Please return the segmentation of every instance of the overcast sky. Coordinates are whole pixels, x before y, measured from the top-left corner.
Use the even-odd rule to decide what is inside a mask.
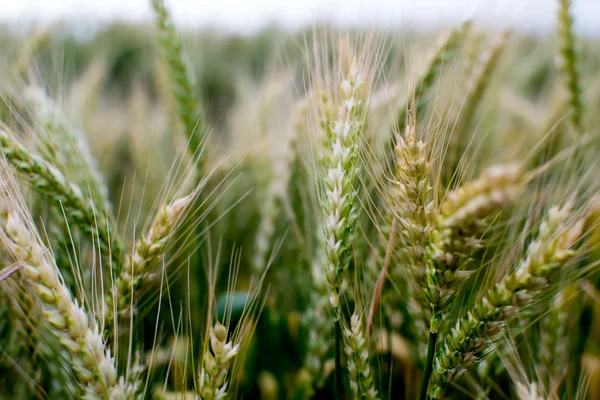
[[[214,27],[242,33],[252,32],[271,23],[276,23],[285,28],[294,29],[312,24],[318,20],[325,20],[344,25],[400,27],[410,24],[427,28],[443,23],[455,23],[474,16],[479,21],[499,27],[514,26],[524,30],[549,31],[553,30],[557,0],[165,0],[178,25],[191,28]],[[150,21],[150,0],[0,0],[0,21],[9,23],[17,27],[52,24],[58,21],[76,21],[82,24],[102,24],[116,20],[139,22]],[[600,35],[600,0],[573,0],[576,19],[577,32],[593,35]]]

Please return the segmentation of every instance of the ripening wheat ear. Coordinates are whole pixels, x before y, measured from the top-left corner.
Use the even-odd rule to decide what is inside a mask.
[[[342,66],[341,76],[333,89],[326,92],[320,92],[319,117],[321,122],[323,143],[320,167],[323,183],[323,190],[321,194],[322,220],[321,242],[317,252],[317,258],[312,265],[313,285],[312,299],[308,311],[310,335],[308,354],[305,364],[313,379],[319,382],[323,359],[330,349],[330,341],[331,329],[336,326],[336,344],[342,340],[339,322],[341,315],[340,296],[343,281],[351,260],[358,213],[357,195],[355,187],[358,170],[359,145],[364,123],[364,79],[359,59],[352,59],[348,64]],[[333,307],[333,324],[328,314],[329,309],[328,304]],[[336,347],[336,359],[339,360],[340,348]]]
[[[108,216],[96,209],[95,205],[80,187],[67,179],[61,172],[46,160],[32,153],[20,144],[6,126],[0,124],[0,146],[6,159],[34,188],[38,190],[57,206],[64,211],[70,222],[76,224],[91,236],[93,241],[98,240],[102,256],[112,259],[112,269],[118,271],[122,262],[122,245]]]
[[[36,149],[45,160],[51,160],[52,165],[62,172],[66,178],[85,191],[86,197],[89,197],[94,206],[96,214],[109,215],[112,210],[108,195],[108,189],[90,151],[87,140],[82,132],[72,127],[59,105],[50,99],[43,88],[34,85],[26,88],[23,95],[24,102],[29,106],[33,120],[33,126],[30,132],[26,132],[36,144]],[[57,224],[47,224],[51,231],[48,238],[55,249],[55,259],[65,278],[71,287],[74,280],[72,276],[72,259],[71,232],[62,209],[54,206],[50,211],[50,219]]]
[[[23,200],[9,174],[10,170],[3,160],[2,171],[3,184],[0,188],[0,223],[2,227],[2,244],[22,266],[21,271],[33,284],[33,296],[38,300],[48,324],[48,329],[70,356],[65,362],[71,362],[81,395],[91,398],[123,398],[117,383],[117,372],[114,360],[109,350],[105,348],[96,321],[90,321],[85,310],[75,300],[64,283],[50,253],[43,245],[30,218],[24,208]]]
[[[232,319],[233,295],[240,264],[241,252],[234,251],[232,255],[225,305],[225,313],[220,316],[213,315],[216,301],[215,292],[217,280],[218,253],[216,263],[209,262],[208,281],[209,301],[206,332],[200,360],[198,382],[196,389],[197,394],[201,400],[216,400],[232,398],[236,398],[236,373],[240,365],[244,364],[247,347],[251,340],[264,303],[261,298],[259,298],[265,273],[256,281],[252,281],[243,308],[241,315],[234,325]]]
[[[196,198],[196,193],[183,197],[161,207],[147,233],[139,239],[131,253],[127,256],[121,274],[115,278],[114,286],[106,297],[106,313],[104,319],[104,325],[105,337],[109,340],[118,333],[118,324],[123,323],[127,324],[136,308],[136,297],[143,290],[160,282],[161,270],[157,267],[169,240],[181,222],[183,216]]]
[[[27,278],[16,272],[25,266],[18,262],[13,264],[17,268],[10,278],[11,282],[4,282],[5,287],[0,287],[0,297],[9,297],[11,304],[10,314],[0,316],[10,318],[12,326],[10,336],[5,332],[0,332],[0,352],[7,352],[12,355],[20,355],[20,360],[12,361],[18,363],[18,368],[36,380],[35,384],[30,382],[31,391],[39,393],[46,392],[48,396],[56,396],[60,398],[70,398],[81,390],[74,378],[74,370],[71,364],[64,362],[72,356],[60,344],[57,337],[47,334],[48,329],[52,329],[49,325],[38,296],[35,295],[36,285]],[[29,357],[29,364],[23,357]],[[0,228],[4,230],[4,222]],[[8,335],[9,340],[5,340]],[[0,251],[4,250],[3,246]]]
[[[430,247],[426,250],[429,261],[426,273],[426,296],[434,311],[433,332],[440,316],[446,311],[452,301],[459,286],[470,275],[464,268],[471,254],[483,245],[480,237],[489,227],[486,221],[495,216],[507,205],[516,199],[521,191],[524,180],[522,169],[516,164],[490,166],[477,180],[468,183],[448,194],[441,207],[436,226],[432,234]]]
[[[489,220],[495,216],[508,204],[515,200],[522,188],[524,179],[521,168],[516,164],[510,165],[497,165],[490,168],[478,179],[463,186],[448,194],[441,208],[437,221],[437,225],[431,233],[430,244],[426,252],[427,261],[425,295],[432,309],[432,316],[429,323],[429,334],[427,354],[420,390],[419,399],[425,399],[432,366],[435,358],[438,333],[443,321],[447,319],[449,308],[453,301],[459,288],[472,272],[464,269],[472,254],[483,245],[480,237],[490,226]]]
[[[33,32],[27,37],[25,45],[19,53],[17,58],[14,63],[12,71],[15,77],[26,76],[39,50],[47,43],[51,36],[49,30],[45,29],[40,29]]]
[[[396,153],[396,171],[393,184],[390,190],[391,197],[390,202],[392,214],[398,226],[398,244],[395,249],[399,256],[402,263],[408,266],[411,283],[407,286],[409,299],[407,307],[413,321],[412,327],[421,345],[427,343],[427,331],[426,323],[431,317],[431,310],[423,290],[426,286],[426,251],[430,245],[430,233],[435,224],[435,212],[430,181],[431,165],[430,156],[427,144],[417,139],[414,125],[406,128],[404,138],[397,136]],[[402,270],[403,265],[397,263],[390,271],[390,279],[395,280],[405,279],[406,272]]]
[[[179,115],[185,134],[189,137],[188,144],[191,154],[196,155],[204,141],[205,128],[202,124],[202,117],[198,99],[194,91],[194,76],[190,63],[186,61],[181,43],[163,0],[152,0],[152,5],[155,15],[155,25],[158,31],[158,41],[167,66],[173,96],[177,104]],[[198,167],[201,170],[203,160],[202,156],[203,152],[199,152]]]
[[[204,400],[215,400],[227,398],[228,382],[228,376],[230,367],[238,353],[240,348],[240,344],[235,344],[228,339],[228,329],[218,321],[215,325],[210,327],[210,331],[208,337],[208,343],[204,352],[201,367],[198,387],[200,398]]]
[[[538,238],[528,245],[526,256],[518,265],[486,294],[466,316],[458,320],[455,327],[448,333],[436,359],[431,381],[431,398],[441,399],[445,391],[452,383],[480,361],[484,357],[506,325],[511,322],[513,317],[532,304],[541,296],[556,289],[561,271],[570,261],[578,255],[577,243],[581,239],[584,224],[582,220],[572,220],[570,204],[561,208],[553,206],[540,226]]]
[[[549,307],[547,312],[540,321],[541,328],[540,330],[541,336],[539,341],[537,350],[544,373],[542,380],[548,387],[554,387],[558,389],[566,375],[569,365],[569,338],[567,333],[568,329],[568,311],[566,307],[568,303],[563,289],[548,303]]]
[[[337,320],[340,316],[340,308],[339,298],[343,276],[346,272],[351,260],[351,248],[354,237],[355,224],[358,214],[355,185],[358,169],[358,149],[364,116],[362,112],[363,102],[360,95],[364,79],[361,75],[360,66],[354,59],[340,85],[340,102],[333,111],[334,119],[325,118],[322,123],[325,135],[324,155],[322,161],[322,165],[324,188],[322,195],[324,246],[327,263],[326,270],[330,293],[330,299]]]

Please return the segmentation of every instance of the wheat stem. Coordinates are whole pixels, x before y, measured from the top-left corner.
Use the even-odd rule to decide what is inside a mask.
[[[438,332],[434,332],[430,331],[429,336],[428,342],[427,357],[425,362],[425,366],[421,380],[419,391],[418,400],[426,400],[428,390],[429,382],[433,369],[433,363],[435,359],[436,346],[437,342]]]

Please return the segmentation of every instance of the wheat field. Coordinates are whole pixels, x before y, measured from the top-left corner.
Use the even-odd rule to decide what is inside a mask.
[[[11,399],[526,399],[600,399],[600,167],[596,164],[600,140],[600,41],[574,35],[571,0],[559,0],[554,34],[535,36],[487,29],[475,20],[430,33],[316,27],[293,34],[272,28],[247,37],[178,29],[164,0],[151,0],[152,25],[112,25],[83,39],[59,26],[22,35],[0,31],[0,239],[0,398]]]

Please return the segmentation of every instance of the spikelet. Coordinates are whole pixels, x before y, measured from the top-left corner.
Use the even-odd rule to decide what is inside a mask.
[[[429,180],[431,166],[425,143],[416,139],[415,126],[407,128],[405,140],[398,138],[397,152],[398,156],[397,206],[395,209],[398,213],[397,217],[401,227],[400,242],[402,244],[401,259],[408,266],[411,284],[408,285],[408,299],[407,310],[412,320],[411,327],[417,339],[417,354],[423,361],[426,353],[428,334],[428,328],[427,324],[431,318],[431,309],[426,299],[424,289],[426,285],[426,250],[430,245],[430,233],[435,223],[434,205],[431,194],[432,190]],[[393,279],[401,274],[397,267],[391,270]]]
[[[549,309],[541,319],[540,339],[537,345],[537,353],[544,371],[545,375],[540,381],[546,383],[548,387],[553,387],[558,388],[569,366],[569,356],[570,350],[568,332],[568,312],[566,309],[566,302],[564,289],[549,303]]]
[[[306,323],[309,328],[309,341],[304,366],[318,387],[323,383],[322,372],[324,360],[330,349],[333,342],[332,335],[335,322],[340,320],[341,314],[339,297],[344,284],[345,274],[350,263],[355,226],[358,215],[354,185],[358,170],[358,146],[364,123],[363,104],[361,97],[363,82],[358,60],[352,59],[346,67],[338,87],[339,93],[319,93],[319,117],[321,121],[323,145],[321,149],[321,166],[323,186],[321,205],[323,214],[322,229],[317,236],[318,242],[315,258],[311,266],[312,284],[311,300],[306,313]],[[330,314],[331,305],[333,309],[333,321]]]
[[[515,269],[503,278],[494,288],[489,290],[480,302],[462,318],[457,321],[456,325],[446,337],[436,359],[431,380],[431,398],[440,399],[447,387],[478,363],[490,348],[512,318],[535,301],[537,296],[553,289],[557,282],[557,277],[563,267],[579,254],[574,246],[582,235],[583,221],[568,221],[571,213],[570,204],[561,208],[552,207],[540,227],[538,238],[528,246],[526,256]]]
[[[324,246],[327,265],[326,270],[327,280],[330,286],[330,300],[335,311],[339,315],[339,296],[342,277],[349,265],[356,221],[358,216],[356,193],[354,186],[358,170],[358,146],[363,127],[362,102],[360,94],[363,83],[359,64],[357,60],[353,60],[340,84],[340,104],[336,105],[335,115],[334,119],[323,119],[323,126],[325,136],[324,155],[322,160],[323,180],[324,188],[322,196]]]
[[[115,320],[115,316],[121,321],[127,322],[136,308],[136,301],[144,287],[153,286],[160,281],[161,271],[157,267],[166,246],[181,221],[182,216],[195,199],[195,194],[190,194],[161,207],[154,219],[147,233],[138,240],[131,254],[128,255],[120,275],[116,277],[111,294],[106,296],[106,312],[104,317],[105,327],[105,337],[110,338],[116,335],[114,331],[118,324]]]
[[[508,204],[515,200],[520,192],[523,179],[521,168],[517,164],[495,165],[485,171],[478,179],[463,186],[448,194],[446,199],[442,205],[436,228],[432,233],[431,243],[428,250],[427,285],[425,293],[435,313],[443,313],[451,303],[460,284],[466,279],[470,272],[463,270],[469,261],[472,253],[482,246],[482,241],[480,237],[488,227],[489,218],[495,216]]]
[[[74,372],[71,365],[65,362],[71,355],[61,346],[56,337],[45,335],[49,328],[42,310],[43,306],[35,295],[35,286],[28,279],[16,274],[12,278],[15,290],[10,290],[11,304],[11,312],[9,316],[13,325],[9,343],[0,344],[3,349],[7,347],[12,355],[18,355],[22,358],[19,363],[19,368],[36,377],[40,384],[46,385],[49,395],[61,398],[70,398],[74,392],[83,396],[83,391],[74,380]],[[19,263],[15,263],[21,270],[23,266]],[[37,390],[33,386],[32,391]],[[9,295],[9,291],[4,294]],[[4,336],[0,332],[0,337]]]
[[[378,398],[372,374],[373,374],[370,364],[370,358],[367,341],[364,334],[364,329],[361,318],[355,311],[351,318],[350,325],[343,328],[345,345],[344,349],[347,359],[347,368],[349,376],[349,385],[354,399],[364,399],[373,400]]]
[[[432,198],[432,188],[429,182],[429,177],[431,166],[428,156],[425,143],[417,139],[414,126],[407,128],[405,138],[398,137],[398,143],[396,149],[398,156],[397,180],[395,184],[395,205],[393,209],[399,222],[401,242],[403,246],[403,259],[409,267],[418,287],[425,287],[426,270],[425,265],[426,253],[430,240],[429,234],[435,222],[434,206]]]
[[[324,362],[333,345],[333,336],[334,322],[331,316],[329,294],[329,288],[326,276],[326,264],[324,252],[321,249],[313,261],[311,268],[312,276],[312,289],[310,293],[310,303],[305,315],[305,323],[308,327],[308,331],[307,353],[303,364],[306,371],[315,385],[319,387],[324,383],[323,370]]]
[[[428,336],[428,328],[426,324],[431,318],[430,308],[423,290],[426,285],[426,250],[429,246],[430,238],[430,232],[435,222],[434,206],[431,196],[432,188],[429,182],[429,178],[431,166],[425,143],[416,139],[415,126],[409,126],[406,130],[405,137],[397,136],[396,153],[396,175],[395,180],[390,188],[390,216],[394,221],[391,226],[397,227],[398,234],[390,239],[396,239],[397,244],[392,243],[392,251],[397,255],[398,261],[391,267],[385,263],[383,268],[390,268],[389,275],[394,285],[400,288],[407,275],[403,267],[408,266],[410,283],[407,287],[408,299],[407,309],[412,320],[410,328],[419,340],[419,345],[426,344]],[[381,295],[382,287],[374,293],[374,299]],[[370,318],[372,320],[374,313],[372,306]],[[387,275],[389,271],[382,271],[381,274]],[[390,300],[384,299],[384,304]],[[387,297],[392,296],[391,292]]]
[[[123,399],[144,399],[144,384],[143,375],[146,371],[146,367],[143,360],[141,353],[136,353],[132,364],[127,369],[127,375],[119,378],[117,384],[119,392],[123,394]]]

